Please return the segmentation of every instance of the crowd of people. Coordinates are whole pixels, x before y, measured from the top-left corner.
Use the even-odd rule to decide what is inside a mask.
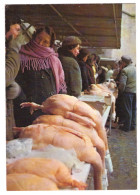
[[[56,38],[54,30],[51,27],[47,26],[37,29],[34,33],[30,42],[20,48],[13,48],[12,44],[20,32],[20,21],[16,20],[6,21],[6,107],[7,105],[6,114],[6,139],[10,140],[16,137],[12,130],[12,126],[26,126],[32,123],[35,118],[42,114],[41,111],[36,111],[31,116],[28,108],[22,110],[19,105],[23,102],[35,102],[40,104],[47,98],[55,94],[61,93],[71,95],[76,97],[80,96],[82,91],[86,91],[90,90],[90,84],[102,83],[111,79],[115,81],[118,87],[119,93],[116,103],[117,118],[119,116],[119,123],[122,124],[122,130],[127,131],[134,130],[136,127],[136,68],[132,63],[131,57],[126,56],[122,56],[120,60],[114,63],[113,70],[109,70],[105,67],[100,65],[100,56],[91,52],[87,49],[82,47],[82,42],[78,37],[70,36],[65,37],[61,45],[56,52],[54,43]]]

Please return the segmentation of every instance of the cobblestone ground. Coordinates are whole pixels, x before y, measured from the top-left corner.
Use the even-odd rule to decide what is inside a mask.
[[[124,132],[117,128],[112,128],[111,133],[108,137],[109,147],[112,161],[113,165],[113,170],[114,170],[112,174],[108,176],[108,181],[109,183],[108,190],[128,190],[133,189],[133,190],[137,189],[137,146],[136,131]]]

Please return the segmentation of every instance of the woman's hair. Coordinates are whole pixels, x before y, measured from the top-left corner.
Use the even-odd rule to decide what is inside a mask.
[[[90,54],[89,50],[85,48],[81,48],[79,53],[77,57],[79,61],[80,60],[81,60],[86,56]]]
[[[45,32],[49,35],[50,35],[51,38],[50,43],[50,47],[53,47],[55,39],[56,39],[56,35],[52,27],[48,26],[46,26],[41,28],[40,28],[36,30],[32,36],[32,39],[35,39],[37,35],[41,33],[41,32]]]
[[[87,60],[86,63],[90,65],[92,65],[93,62],[96,58],[96,54],[93,53],[89,55]]]

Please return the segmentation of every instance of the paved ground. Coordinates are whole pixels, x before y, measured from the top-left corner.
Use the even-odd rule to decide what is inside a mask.
[[[124,132],[117,128],[112,128],[111,133],[108,137],[109,148],[113,166],[113,173],[108,175],[108,181],[109,185],[107,189],[110,190],[136,190],[137,188],[137,162],[136,135],[136,131]],[[92,190],[94,189],[92,176],[93,178],[92,171],[89,175],[88,180],[88,190]]]
[[[112,174],[108,176],[109,183],[108,190],[120,190],[137,189],[137,151],[136,147],[137,143],[136,136],[136,131],[124,132],[117,128],[112,128],[111,133],[112,134],[108,136],[109,147],[114,170]]]

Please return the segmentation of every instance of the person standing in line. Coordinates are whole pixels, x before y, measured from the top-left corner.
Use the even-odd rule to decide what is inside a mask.
[[[98,55],[96,55],[96,60],[97,72],[99,71],[100,67],[100,56]]]
[[[80,49],[80,52],[77,57],[78,58],[78,62],[80,67],[82,79],[82,91],[86,91],[85,90],[89,91],[89,85],[87,72],[86,63],[89,53],[90,54],[89,50],[85,49],[87,48],[84,48]]]
[[[113,73],[111,79],[115,79],[114,80],[116,79],[118,74],[119,74],[120,68],[119,63],[121,63],[117,60],[116,60],[113,65]]]
[[[20,109],[20,104],[23,102],[34,102],[40,105],[44,101],[49,97],[55,94],[62,93],[66,93],[66,86],[63,69],[57,53],[53,49],[55,38],[55,33],[52,27],[46,26],[36,30],[32,37],[31,41],[25,45],[22,46],[20,50],[20,69],[18,74],[16,80],[21,87],[23,92],[19,98],[14,101],[14,107],[16,123],[17,126],[26,126],[32,124],[33,120],[34,120],[39,116],[43,114],[40,110],[35,111],[31,116],[29,108]]]
[[[112,80],[113,71],[112,66],[107,72],[105,78],[106,81],[110,80],[111,78]]]
[[[81,95],[82,87],[82,82],[81,73],[79,65],[77,61],[77,56],[79,53],[81,42],[81,41],[78,37],[72,36],[68,36],[67,38],[66,36],[62,43],[62,48],[61,46],[58,50],[60,60],[62,64],[65,75],[65,79],[67,88],[67,94],[73,96],[77,97]]]
[[[125,55],[121,57],[121,61],[123,69],[122,69],[118,87],[120,91],[122,94],[123,107],[124,119],[123,125],[121,128],[123,131],[128,132],[131,130],[135,130],[136,128],[136,68],[132,63],[132,61],[130,57]]]
[[[98,55],[96,55],[96,83],[98,83],[98,78],[102,72],[102,69],[100,63],[100,56]]]
[[[103,66],[101,66],[101,69],[102,71],[98,77],[98,83],[101,84],[99,83],[104,83],[106,80],[106,75],[108,71],[108,68],[107,68]]]
[[[18,36],[20,33],[20,20],[15,16],[16,17],[8,18],[6,20],[6,30],[5,28],[6,34],[6,61],[5,59],[6,65],[5,63],[6,79],[6,140],[8,141],[14,139],[14,134],[12,129],[15,125],[14,113],[13,108],[13,101],[20,93],[20,87],[15,81],[15,79],[18,73],[20,66],[20,60],[18,51],[20,50],[19,45],[16,44],[16,40]],[[14,48],[13,46],[14,44]]]
[[[123,124],[123,114],[124,116],[122,105],[123,105],[122,102],[123,97],[122,99],[122,93],[120,93],[119,89],[118,92],[118,97],[116,99],[116,121],[119,125]],[[118,89],[120,77],[121,75],[122,66],[122,62],[120,59],[118,62],[119,70],[118,74],[117,74],[115,79],[114,79],[116,83]]]
[[[94,84],[96,84],[95,73],[93,70],[93,66],[95,63],[96,59],[94,54],[90,54],[88,57],[87,62],[86,60],[86,64],[88,75],[88,77],[89,85]]]

